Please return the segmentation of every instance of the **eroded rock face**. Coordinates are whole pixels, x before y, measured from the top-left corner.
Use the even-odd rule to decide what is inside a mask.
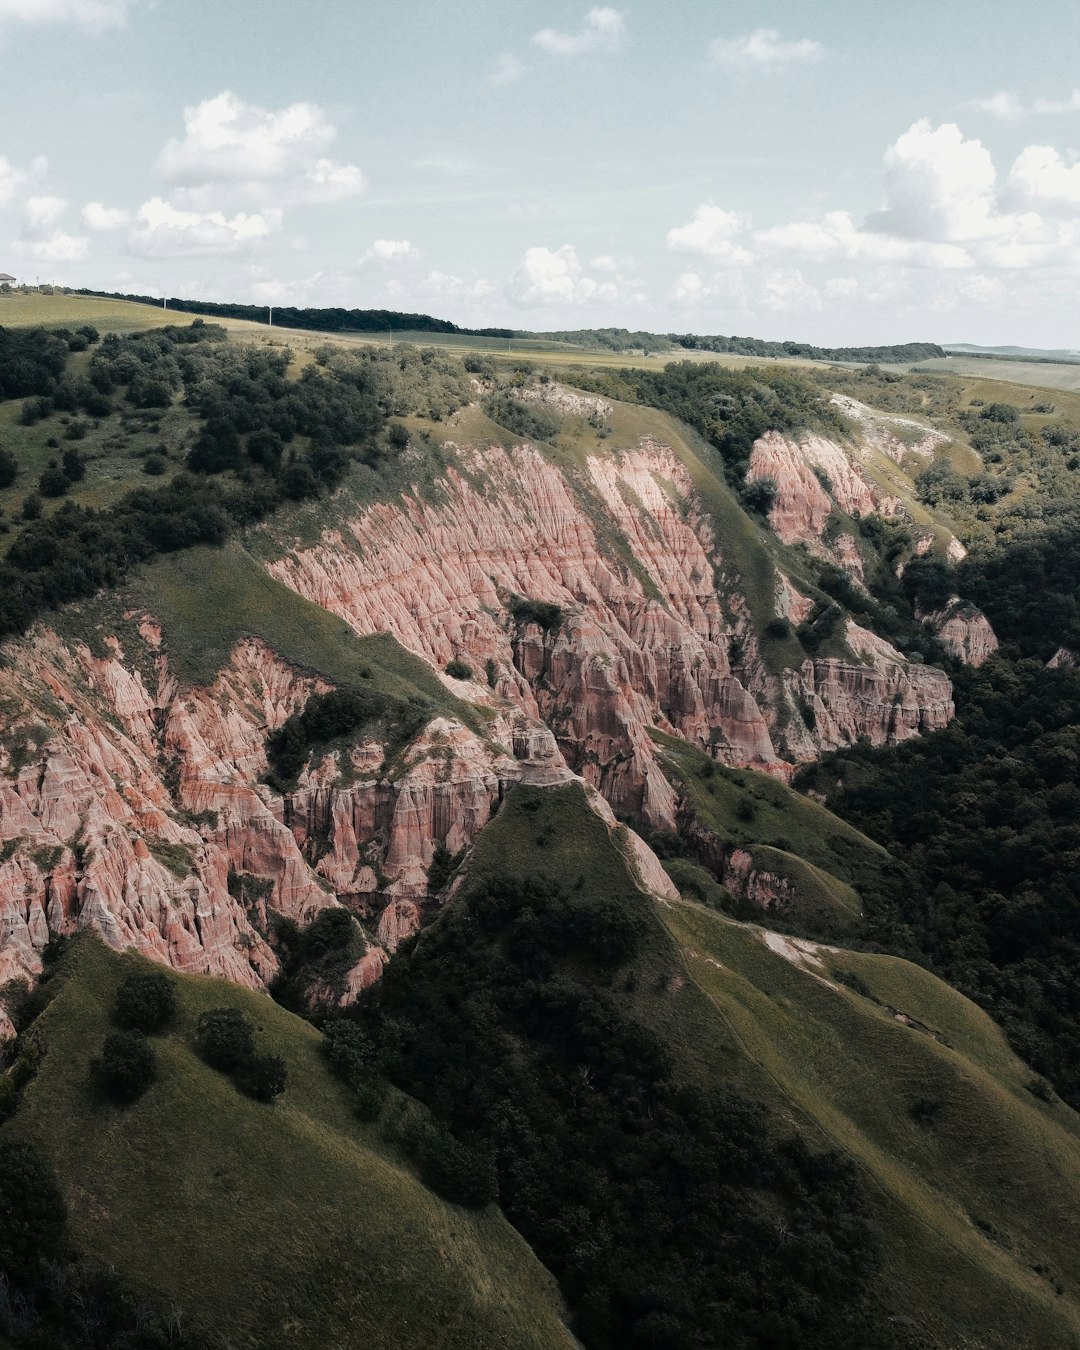
[[[441,849],[455,858],[470,847],[512,782],[553,785],[581,777],[599,811],[641,816],[659,829],[674,829],[679,805],[652,733],[680,736],[724,761],[788,777],[796,763],[863,737],[882,745],[943,726],[952,714],[951,687],[941,671],[906,663],[891,646],[849,622],[846,638],[853,659],[821,658],[777,674],[762,663],[755,620],[731,555],[681,462],[667,446],[647,437],[632,449],[590,457],[578,471],[563,471],[530,447],[462,450],[429,500],[416,491],[369,507],[312,545],[268,565],[273,575],[367,634],[387,632],[439,670],[458,657],[489,681],[446,681],[461,696],[488,705],[480,731],[447,717],[433,720],[390,773],[374,740],[310,766],[295,790],[281,797],[264,784],[266,736],[327,684],[292,669],[257,640],[241,642],[210,688],[178,689],[153,615],[133,615],[95,654],[44,629],[9,647],[0,680],[0,977],[36,973],[48,935],[93,926],[116,949],[130,946],[179,969],[217,974],[258,989],[274,977],[273,914],[306,924],[326,905],[349,905],[371,936],[340,997],[350,998],[378,976],[389,952],[415,931],[430,903],[428,872]],[[855,510],[869,488],[834,462],[828,445],[798,446],[781,438],[764,446],[806,486],[813,525],[819,468]],[[618,841],[646,890],[661,897],[673,892],[662,868],[638,837],[618,826]],[[773,610],[798,625],[813,606],[778,572]]]
[[[769,514],[769,524],[784,543],[806,543],[820,553],[830,552],[821,541],[834,506],[855,518],[875,513],[888,517],[904,514],[900,498],[878,489],[858,466],[854,457],[833,441],[811,434],[796,438],[771,431],[754,443],[747,473],[747,482],[769,477],[776,483],[777,495]],[[831,552],[843,567],[856,560],[854,574],[861,581],[861,568],[854,539],[849,535],[840,535],[841,548]]]
[[[279,966],[270,938],[272,911],[304,925],[329,904],[349,903],[377,932],[347,980],[347,993],[375,979],[389,949],[415,928],[434,849],[456,852],[471,843],[504,789],[522,770],[509,751],[483,743],[459,723],[434,721],[411,749],[405,770],[392,781],[382,775],[382,747],[357,747],[349,787],[334,787],[329,769],[317,771],[283,799],[258,781],[266,769],[264,738],[325,684],[294,672],[259,642],[242,642],[212,687],[179,693],[164,657],[145,636],[139,650],[125,653],[114,638],[107,660],[65,646],[48,631],[7,648],[11,661],[0,673],[5,735],[0,777],[0,980],[37,974],[48,937],[92,927],[115,949],[130,947],[182,970],[220,975],[253,988],[266,986]]]
[[[727,762],[789,777],[792,765],[857,736],[902,736],[901,724],[928,725],[939,721],[940,690],[884,643],[864,659],[877,673],[870,678],[863,664],[821,663],[795,676],[827,711],[821,732],[788,715],[795,694],[765,671],[758,658],[758,638],[733,565],[711,517],[701,508],[688,473],[670,448],[647,436],[633,449],[589,458],[578,484],[530,446],[461,451],[462,469],[448,469],[436,504],[414,493],[371,507],[343,529],[268,566],[278,579],[345,618],[360,634],[387,631],[440,669],[454,657],[495,672],[495,693],[550,725],[566,763],[600,791],[619,813],[642,815],[657,827],[672,828],[675,797],[658,764],[650,729],[676,734]],[[873,509],[872,492],[853,470],[841,472],[839,448],[813,438],[805,445],[767,436],[757,446],[793,466],[823,524],[831,506],[811,468],[811,460],[832,467],[850,506]],[[798,624],[811,604],[780,576],[775,608]],[[520,596],[559,607],[561,618],[545,627],[516,605]],[[885,685],[907,712],[886,719],[870,686]],[[847,537],[852,568],[858,557],[855,541]]]
[[[946,649],[955,657],[966,664],[978,667],[998,650],[999,642],[988,619],[977,607],[954,597],[943,610],[917,615],[931,624]]]

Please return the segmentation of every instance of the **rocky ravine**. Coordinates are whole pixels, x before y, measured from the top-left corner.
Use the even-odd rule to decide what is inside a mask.
[[[84,645],[66,646],[47,629],[7,648],[0,686],[5,733],[0,751],[0,982],[37,975],[49,936],[92,927],[116,950],[131,946],[178,969],[219,975],[256,989],[271,982],[279,963],[270,940],[274,913],[304,925],[326,906],[344,903],[360,916],[369,935],[366,951],[347,976],[344,1001],[378,978],[390,950],[418,927],[428,892],[428,869],[439,846],[455,854],[469,847],[512,782],[559,783],[573,779],[548,730],[519,716],[496,718],[484,740],[456,720],[435,717],[415,740],[392,776],[386,770],[382,745],[369,741],[353,748],[347,774],[331,755],[304,775],[296,790],[281,797],[264,785],[266,735],[326,684],[295,673],[259,641],[242,641],[211,687],[179,692],[154,624],[145,618],[124,649],[114,636],[108,657],[94,657]],[[671,887],[658,863],[637,837],[627,832],[627,846],[648,890]],[[616,828],[607,804],[593,793],[593,806]],[[5,1014],[0,1015],[0,1037],[14,1031]]]
[[[550,726],[568,763],[624,814],[640,814],[656,826],[674,827],[675,796],[658,766],[649,728],[675,733],[729,762],[788,776],[794,764],[864,736],[879,745],[945,726],[953,712],[950,681],[937,669],[908,664],[886,643],[849,622],[846,638],[855,659],[821,658],[775,676],[760,661],[758,633],[723,539],[699,502],[688,473],[671,448],[646,437],[634,449],[587,458],[585,482],[577,485],[533,447],[468,449],[441,482],[437,505],[416,492],[370,507],[343,528],[270,564],[271,573],[304,596],[342,616],[362,635],[386,630],[439,669],[456,657],[477,672],[492,670],[496,693]],[[558,626],[515,621],[515,596],[557,605],[563,613]],[[786,578],[776,575],[776,612],[793,615],[810,607]],[[626,548],[621,559],[600,535],[603,527]],[[487,689],[474,685],[460,692],[483,699]]]
[[[761,663],[756,627],[731,559],[678,456],[654,438],[628,449],[589,458],[577,483],[532,447],[461,449],[431,502],[416,491],[370,507],[316,544],[270,563],[272,574],[367,634],[387,631],[440,670],[452,658],[467,661],[478,678],[447,683],[492,712],[483,737],[451,718],[432,720],[391,774],[373,741],[314,765],[285,798],[263,785],[266,735],[326,685],[293,670],[258,640],[242,641],[210,687],[180,691],[152,615],[122,626],[99,656],[42,628],[6,649],[0,681],[0,980],[36,974],[48,936],[92,925],[114,948],[132,946],[179,969],[214,973],[254,987],[266,986],[279,967],[271,937],[271,911],[304,924],[326,905],[348,904],[371,936],[343,991],[346,999],[377,978],[389,952],[419,925],[434,851],[468,849],[512,781],[559,782],[579,773],[600,812],[641,813],[654,827],[675,828],[678,802],[649,737],[651,727],[681,735],[727,762],[787,775],[794,764],[861,736],[889,744],[945,725],[952,714],[950,681],[937,669],[907,665],[889,645],[849,621],[846,640],[854,659],[818,658],[777,676]],[[671,883],[641,841],[627,831],[624,843],[649,891],[664,893]],[[798,621],[809,604],[786,578],[776,575],[775,610]],[[520,597],[559,606],[562,622],[544,625],[520,609]]]

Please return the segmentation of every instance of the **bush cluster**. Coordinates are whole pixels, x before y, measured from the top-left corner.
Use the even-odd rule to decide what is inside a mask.
[[[256,1052],[254,1023],[240,1010],[233,1007],[223,1007],[209,1010],[200,1015],[197,1026],[196,1047],[201,1058],[211,1067],[232,1077],[241,1091],[261,1102],[272,1101],[286,1090],[287,1070],[284,1060],[277,1054]]]

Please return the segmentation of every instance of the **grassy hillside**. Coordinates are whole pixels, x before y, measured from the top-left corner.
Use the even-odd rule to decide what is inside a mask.
[[[164,557],[142,569],[122,595],[125,601],[142,606],[162,623],[163,639],[179,677],[193,683],[209,683],[226,662],[233,647],[243,636],[261,637],[281,657],[301,669],[318,672],[337,684],[370,683],[370,687],[397,698],[418,700],[464,717],[472,717],[472,711],[449,693],[424,661],[406,652],[389,633],[360,638],[344,620],[305,599],[270,575],[236,540],[219,548],[199,547]]]
[[[971,1003],[920,968],[892,957],[821,949],[820,964],[800,968],[766,945],[764,931],[686,903],[652,911],[670,935],[670,947],[651,929],[623,996],[677,1058],[684,1076],[768,1102],[780,1120],[794,1122],[814,1147],[831,1146],[853,1161],[883,1235],[885,1259],[871,1292],[877,1319],[894,1330],[897,1344],[947,1350],[1063,1349],[1080,1339],[1080,1299],[1072,1277],[1080,1262],[1080,1132],[1075,1115],[1058,1102],[1045,1102],[1030,1091],[1031,1075],[1010,1051],[997,1027]],[[549,877],[587,897],[630,897],[630,883],[615,842],[570,789],[512,794],[494,824],[481,836],[467,886],[513,877]],[[810,852],[815,821],[826,852],[844,838],[875,849],[810,803],[802,817],[787,826]]]
[[[903,869],[884,849],[809,798],[764,774],[722,766],[677,738],[653,732],[654,739],[662,746],[664,761],[681,787],[693,814],[693,823],[722,849],[738,848],[751,853],[754,868],[787,879],[794,889],[794,900],[770,911],[770,922],[783,930],[837,938],[860,931],[864,908],[872,913],[879,901],[903,885]],[[689,881],[689,893],[705,900],[700,881],[682,871],[677,863],[675,879],[680,886]],[[702,852],[690,845],[691,857]]]
[[[1080,1334],[1080,1305],[1072,1278],[1080,1256],[1077,1180],[1080,1175],[1080,1136],[1075,1115],[1060,1103],[1043,1103],[1026,1088],[1032,1080],[986,1015],[930,974],[895,958],[827,949],[801,968],[768,948],[763,931],[735,924],[696,905],[665,910],[664,919],[683,954],[689,976],[712,1006],[723,1046],[738,1056],[740,1081],[785,1103],[857,1163],[888,1235],[888,1262],[880,1293],[884,1309],[915,1345],[1037,1348],[1075,1345]]]
[[[66,955],[61,991],[35,1025],[47,1052],[17,1114],[0,1135],[34,1138],[60,1176],[75,1244],[102,1264],[113,1265],[130,1284],[221,1334],[229,1347],[365,1348],[446,1347],[537,1350],[570,1346],[551,1279],[494,1207],[477,1214],[446,1204],[419,1183],[394,1142],[401,1129],[401,1105],[388,1104],[381,1125],[360,1125],[323,1060],[318,1031],[261,996],[206,977],[178,977],[179,1013],[172,1031],[156,1040],[160,1077],[143,1098],[125,1110],[101,1101],[88,1085],[88,1063],[110,1026],[107,1012],[121,976],[144,963],[111,953],[87,935]],[[242,1097],[227,1078],[203,1065],[191,1048],[199,1012],[219,1006],[241,1008],[257,1023],[260,1046],[284,1056],[290,1073],[285,1095],[271,1106]]]

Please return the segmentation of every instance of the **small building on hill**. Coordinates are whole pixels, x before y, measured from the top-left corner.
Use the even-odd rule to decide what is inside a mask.
[[[17,278],[4,272],[0,272],[0,283],[14,283]]]

